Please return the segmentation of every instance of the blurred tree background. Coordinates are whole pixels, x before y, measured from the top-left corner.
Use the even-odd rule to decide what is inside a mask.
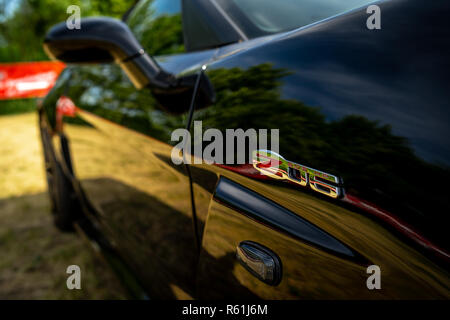
[[[46,33],[51,26],[67,19],[69,15],[66,11],[69,5],[76,5],[80,6],[81,12],[81,17],[94,16],[108,16],[120,18],[137,0],[100,0],[96,1],[90,0],[0,0],[0,62],[34,61],[49,60],[42,48],[42,42]]]
[[[42,42],[47,31],[55,24],[66,20],[69,16],[66,9],[70,5],[76,5],[80,6],[81,17],[94,16],[110,16],[120,19],[138,0],[25,0],[0,0],[0,63],[31,61],[42,61],[49,60],[42,47]],[[35,111],[36,99],[15,99],[0,101],[0,115],[13,114],[31,111]]]

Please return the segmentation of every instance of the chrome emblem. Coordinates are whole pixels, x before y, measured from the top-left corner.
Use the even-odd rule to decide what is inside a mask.
[[[344,191],[342,187],[343,180],[336,176],[296,163],[284,159],[281,155],[269,150],[257,150],[253,152],[253,167],[261,173],[274,179],[289,181],[303,187],[309,186],[312,190],[333,198],[338,198],[344,195]]]

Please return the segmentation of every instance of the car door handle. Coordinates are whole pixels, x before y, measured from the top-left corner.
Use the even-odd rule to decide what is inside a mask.
[[[278,256],[269,249],[261,245],[251,241],[243,241],[237,246],[236,256],[241,265],[243,265],[249,272],[260,280],[270,285],[274,286],[280,283],[282,271],[281,268],[281,262]]]

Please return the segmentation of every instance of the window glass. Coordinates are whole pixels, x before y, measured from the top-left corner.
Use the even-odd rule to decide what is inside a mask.
[[[181,0],[141,0],[131,12],[127,19],[127,23],[131,30],[143,47],[146,52],[154,56],[184,52],[184,47],[181,8]]]
[[[212,0],[218,2],[221,6],[250,37],[264,35],[286,31],[310,24],[343,12],[374,2],[373,0],[272,0]]]

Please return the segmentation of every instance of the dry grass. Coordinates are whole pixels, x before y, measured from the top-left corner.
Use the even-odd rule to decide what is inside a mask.
[[[3,116],[0,117],[0,198],[5,198],[40,192],[44,192],[46,188],[44,175],[42,154],[40,141],[38,139],[37,115],[34,113],[26,113],[26,114]]]
[[[113,273],[94,253],[80,237],[75,234],[63,234],[54,228],[49,211],[49,204],[44,173],[41,146],[38,136],[37,117],[36,113],[0,116],[0,299],[121,299],[127,296]],[[68,290],[66,286],[66,267],[73,264],[80,265],[82,290]]]

